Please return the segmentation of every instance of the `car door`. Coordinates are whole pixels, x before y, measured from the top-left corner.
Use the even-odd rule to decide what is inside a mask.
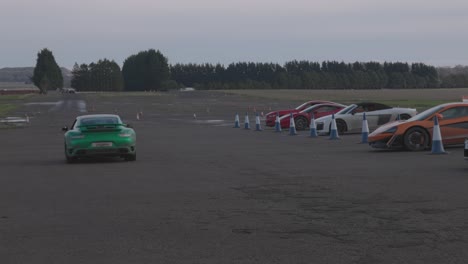
[[[392,115],[390,111],[391,107],[382,104],[376,103],[365,103],[367,104],[363,104],[364,112],[365,110],[367,122],[370,130],[371,131],[384,124],[389,122],[391,119]],[[358,128],[362,128],[362,114],[360,115],[361,119],[361,124]]]
[[[462,144],[467,136],[468,138],[468,106],[456,106],[440,112],[439,118],[439,124],[442,138],[444,144]]]
[[[348,132],[359,132],[362,130],[362,126],[363,114],[366,113],[366,119],[369,120],[368,116],[367,107],[364,105],[358,105],[346,118],[346,120]]]

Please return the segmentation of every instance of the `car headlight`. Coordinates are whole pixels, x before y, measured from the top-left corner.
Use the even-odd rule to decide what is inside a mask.
[[[130,137],[133,135],[130,133],[121,133],[120,132],[119,137]]]

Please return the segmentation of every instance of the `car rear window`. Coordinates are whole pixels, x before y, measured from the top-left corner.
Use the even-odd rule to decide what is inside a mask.
[[[80,125],[84,126],[95,125],[103,125],[118,124],[120,123],[118,118],[114,117],[93,117],[91,118],[84,118],[80,120]]]

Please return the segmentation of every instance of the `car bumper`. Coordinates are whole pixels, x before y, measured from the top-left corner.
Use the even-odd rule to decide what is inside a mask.
[[[123,156],[136,153],[136,141],[131,137],[122,137],[124,138],[115,139],[111,141],[104,140],[100,141],[91,141],[84,139],[80,139],[68,141],[66,145],[66,155],[69,157],[83,157],[106,156]],[[93,146],[93,143],[97,143],[99,142],[112,142],[112,146],[101,146],[97,147]]]
[[[373,148],[382,149],[398,149],[403,147],[404,146],[403,142],[403,138],[400,136],[391,136],[387,137],[378,139],[373,139],[369,138],[368,141],[369,141],[369,145]]]
[[[71,148],[67,149],[67,151],[66,155],[70,157],[97,157],[101,156],[108,157],[112,157],[123,156],[131,154],[135,154],[136,150],[135,146],[118,146],[120,147],[98,148]]]
[[[316,124],[317,134],[320,135],[328,135],[329,133],[329,124],[327,127],[326,123],[321,122],[317,122]]]

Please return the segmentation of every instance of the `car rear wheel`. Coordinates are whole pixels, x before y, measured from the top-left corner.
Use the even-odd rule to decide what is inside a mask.
[[[65,149],[65,154],[66,162],[68,163],[72,163],[76,161],[76,158],[74,157],[68,156],[67,149],[66,145],[65,144],[64,151]]]
[[[295,121],[294,119],[296,130],[306,130],[308,126],[308,124],[307,119],[303,117],[296,117]]]
[[[132,154],[130,154],[125,156],[124,159],[127,161],[135,161],[136,159],[136,153]]]
[[[66,162],[70,164],[75,162],[76,160],[76,158],[72,157],[66,156]]]
[[[421,151],[426,149],[429,145],[429,136],[428,132],[424,129],[419,127],[415,127],[411,128],[405,133],[404,138],[404,144],[405,148],[411,151]]]
[[[337,119],[336,122],[337,126],[337,130],[339,134],[342,134],[346,132],[347,130],[347,125],[345,121],[341,119]]]

